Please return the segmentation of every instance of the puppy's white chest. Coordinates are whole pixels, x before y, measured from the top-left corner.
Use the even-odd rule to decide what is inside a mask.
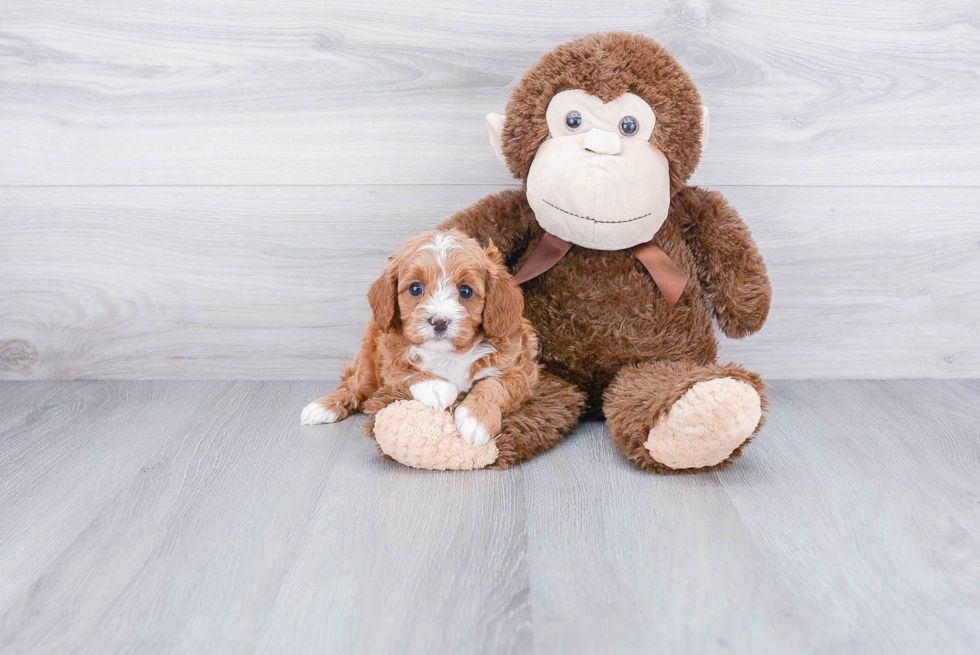
[[[470,379],[470,373],[473,363],[482,357],[496,352],[493,347],[481,340],[467,351],[461,353],[453,352],[437,352],[418,347],[412,347],[409,352],[409,360],[419,369],[431,373],[445,379],[453,384],[461,391],[468,391],[476,380],[499,374],[498,370],[491,368],[484,368]]]

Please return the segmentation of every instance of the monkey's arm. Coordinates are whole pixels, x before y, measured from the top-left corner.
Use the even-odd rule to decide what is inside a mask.
[[[759,331],[765,321],[770,307],[771,289],[766,267],[748,228],[735,210],[719,192],[689,186],[678,193],[674,200],[679,210],[675,213],[683,234],[695,257],[700,281],[710,300],[720,328],[729,337],[740,338]]]
[[[512,269],[535,236],[539,236],[541,232],[522,190],[511,189],[484,197],[469,207],[456,213],[440,225],[438,229],[447,229],[456,228],[476,239],[485,247],[491,239],[500,252],[506,265]]]

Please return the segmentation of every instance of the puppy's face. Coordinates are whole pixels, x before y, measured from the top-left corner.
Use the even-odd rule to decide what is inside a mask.
[[[426,233],[410,240],[403,249],[393,256],[384,274],[372,285],[369,297],[376,321],[383,330],[400,329],[407,340],[414,345],[436,351],[461,351],[469,348],[482,336],[502,336],[520,328],[523,299],[520,291],[507,272],[496,249],[492,245],[485,250],[474,240],[457,231]]]

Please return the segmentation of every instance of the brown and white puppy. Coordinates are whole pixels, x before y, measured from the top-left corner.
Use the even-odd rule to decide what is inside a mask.
[[[361,410],[372,396],[399,399],[415,399],[439,411],[452,407],[462,392],[466,397],[455,407],[454,416],[460,434],[469,444],[483,445],[500,432],[502,416],[526,399],[538,377],[536,334],[523,315],[523,298],[492,242],[486,249],[458,230],[431,231],[407,241],[405,247],[391,256],[383,275],[371,285],[368,295],[373,315],[354,363],[345,368],[340,386],[329,395],[308,405],[302,412],[302,424],[333,423]]]

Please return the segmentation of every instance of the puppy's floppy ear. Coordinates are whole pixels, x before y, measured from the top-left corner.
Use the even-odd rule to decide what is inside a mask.
[[[381,330],[386,332],[394,328],[400,327],[400,317],[398,313],[397,293],[398,273],[398,261],[392,256],[382,275],[370,286],[367,296],[372,310],[375,322]]]
[[[500,253],[491,241],[485,250],[488,260],[488,281],[483,313],[484,332],[490,337],[503,337],[519,329],[524,305],[523,295],[519,287],[509,274],[503,263]]]

